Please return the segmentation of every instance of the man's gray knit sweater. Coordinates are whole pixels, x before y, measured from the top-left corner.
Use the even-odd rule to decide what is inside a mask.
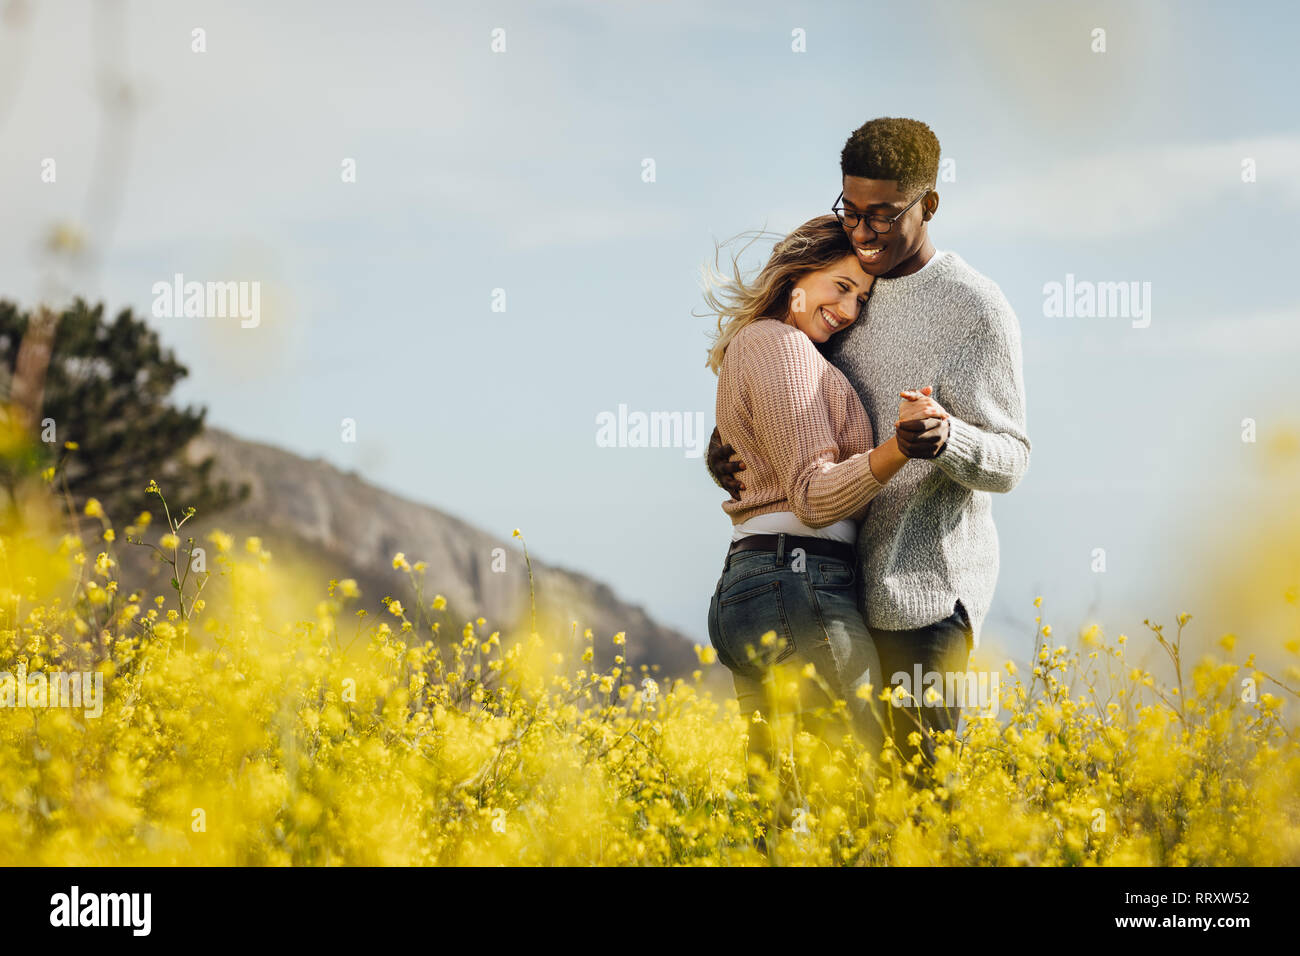
[[[949,413],[950,437],[935,460],[911,460],[876,496],[860,529],[858,544],[862,596],[869,625],[890,630],[924,627],[950,616],[959,600],[971,619],[976,645],[992,600],[999,567],[998,539],[991,512],[991,493],[1012,490],[1028,468],[1030,445],[1026,432],[1021,342],[1018,321],[998,286],[951,252],[937,252],[921,271],[901,278],[876,280],[863,316],[824,346],[824,354],[852,383],[868,412],[877,444],[893,436],[901,390],[934,385],[934,397]]]

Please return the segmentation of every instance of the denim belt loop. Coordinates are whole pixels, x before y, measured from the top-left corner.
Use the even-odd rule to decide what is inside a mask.
[[[783,566],[784,562],[785,544],[786,533],[779,533],[775,560],[778,567]]]

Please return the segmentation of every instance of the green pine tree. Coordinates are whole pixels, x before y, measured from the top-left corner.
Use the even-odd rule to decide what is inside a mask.
[[[111,323],[105,320],[103,303],[91,307],[79,299],[56,320],[39,412],[32,416],[37,444],[0,457],[0,480],[12,495],[15,482],[62,459],[63,476],[78,513],[90,497],[98,498],[114,523],[128,523],[155,502],[143,492],[151,478],[168,489],[169,499],[208,516],[248,496],[247,485],[232,490],[228,482],[214,483],[211,474],[214,457],[190,464],[183,453],[190,440],[204,429],[205,408],[175,408],[167,401],[172,388],[189,373],[172,352],[161,346],[156,332],[126,308]],[[0,299],[0,389],[8,399],[22,341],[32,325],[32,315]]]

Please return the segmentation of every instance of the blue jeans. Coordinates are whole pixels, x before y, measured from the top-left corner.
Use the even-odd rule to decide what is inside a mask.
[[[759,711],[764,722],[750,724],[749,754],[763,757],[770,767],[775,751],[769,728],[775,705],[771,675],[776,665],[792,665],[796,673],[811,661],[830,694],[815,681],[800,680],[799,714],[805,730],[824,737],[843,724],[828,716],[835,697],[848,704],[851,730],[873,757],[879,755],[884,736],[870,705],[880,709],[889,705],[873,701],[885,684],[875,646],[857,603],[855,563],[811,554],[801,556],[804,566],[797,570],[791,554],[778,551],[747,551],[729,555],[711,601],[708,622],[710,639],[720,661],[731,671],[741,714],[748,717]],[[764,647],[760,640],[767,631],[776,631],[776,643]],[[872,684],[871,701],[858,696],[859,686]]]

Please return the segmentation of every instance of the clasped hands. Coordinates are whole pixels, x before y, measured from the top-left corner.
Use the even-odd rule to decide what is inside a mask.
[[[933,388],[926,386],[918,390],[905,390],[900,393],[899,419],[896,423],[896,438],[899,449],[906,457],[914,459],[933,459],[941,452],[949,437],[949,414],[932,396]]]
[[[910,459],[931,459],[937,456],[946,444],[949,433],[948,412],[932,397],[933,387],[927,386],[917,390],[900,391],[899,419],[896,423],[896,440],[901,453]],[[737,473],[746,469],[744,464],[735,455],[732,446],[723,442],[719,432],[715,426],[707,454],[707,466],[723,488],[737,501],[744,486]]]

